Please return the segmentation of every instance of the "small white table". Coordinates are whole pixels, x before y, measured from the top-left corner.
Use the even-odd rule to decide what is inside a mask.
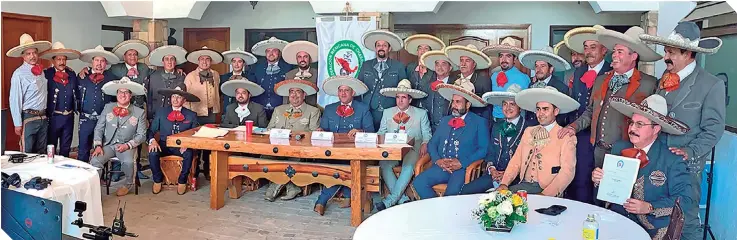
[[[588,214],[598,214],[599,240],[646,240],[650,238],[646,231],[634,222],[623,216],[612,211],[592,205],[566,199],[549,197],[538,195],[529,195],[528,202],[530,209],[527,223],[516,225],[510,233],[487,233],[472,216],[472,211],[478,207],[478,199],[482,194],[475,195],[449,196],[417,201],[396,206],[377,213],[367,219],[358,227],[353,236],[353,240],[378,239],[399,239],[403,240],[412,239],[483,239],[506,240],[548,240],[552,238],[559,240],[575,240],[582,239],[583,223]],[[545,208],[555,204],[566,206],[567,210],[555,217],[539,214],[534,209]]]

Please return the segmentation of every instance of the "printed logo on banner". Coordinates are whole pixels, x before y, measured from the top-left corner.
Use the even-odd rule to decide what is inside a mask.
[[[327,58],[327,68],[329,77],[338,76],[349,76],[356,77],[361,66],[361,65],[365,60],[362,49],[358,44],[351,40],[341,40],[334,44],[329,50]]]

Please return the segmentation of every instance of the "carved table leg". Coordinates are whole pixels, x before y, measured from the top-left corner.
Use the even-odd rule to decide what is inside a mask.
[[[351,183],[351,225],[355,227],[359,225],[363,219],[363,215],[364,211],[361,209],[366,206],[364,206],[364,202],[366,199],[367,194],[365,186],[366,176],[366,161],[356,160],[351,160],[351,172],[352,176]]]
[[[230,182],[228,178],[228,169],[227,160],[230,153],[223,151],[212,151],[211,153],[210,160],[211,164],[210,169],[211,173],[210,192],[210,208],[214,210],[218,210],[224,206],[225,191]]]
[[[244,177],[242,176],[235,176],[231,181],[231,183],[229,187],[229,195],[231,199],[237,199],[241,197],[242,195],[242,187],[244,179]]]

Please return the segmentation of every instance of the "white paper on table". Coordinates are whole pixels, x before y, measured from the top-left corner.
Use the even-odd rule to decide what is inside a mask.
[[[201,127],[194,135],[193,133],[193,137],[200,137],[213,138],[225,136],[228,132],[228,130],[227,130],[216,128]]]
[[[610,154],[606,154],[603,165],[604,175],[600,183],[597,195],[597,199],[617,204],[623,205],[626,201],[631,196],[634,183],[635,183],[639,169],[640,161],[639,159],[624,157]]]
[[[289,139],[290,137],[291,130],[289,129],[282,129],[274,128],[269,131],[270,138],[281,139]]]
[[[375,133],[357,133],[355,136],[355,143],[371,143],[375,144],[377,141],[378,135]]]
[[[384,142],[387,144],[402,144],[407,143],[408,137],[409,136],[405,133],[386,133],[385,135]]]
[[[385,144],[379,144],[378,146],[381,148],[396,148],[413,147],[410,145],[405,143],[397,144],[392,143],[389,143]]]
[[[317,131],[313,131],[310,138],[313,140],[328,141],[332,143],[333,139],[334,136],[332,132]]]

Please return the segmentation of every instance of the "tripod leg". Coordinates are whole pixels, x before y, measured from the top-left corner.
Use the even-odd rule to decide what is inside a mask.
[[[714,236],[709,225],[709,221],[711,201],[712,190],[713,180],[713,174],[715,154],[715,148],[712,148],[712,153],[711,162],[709,170],[707,174],[707,191],[706,204],[705,215],[703,235],[703,239],[706,240],[707,238],[707,233],[712,237],[709,239],[715,240]]]

